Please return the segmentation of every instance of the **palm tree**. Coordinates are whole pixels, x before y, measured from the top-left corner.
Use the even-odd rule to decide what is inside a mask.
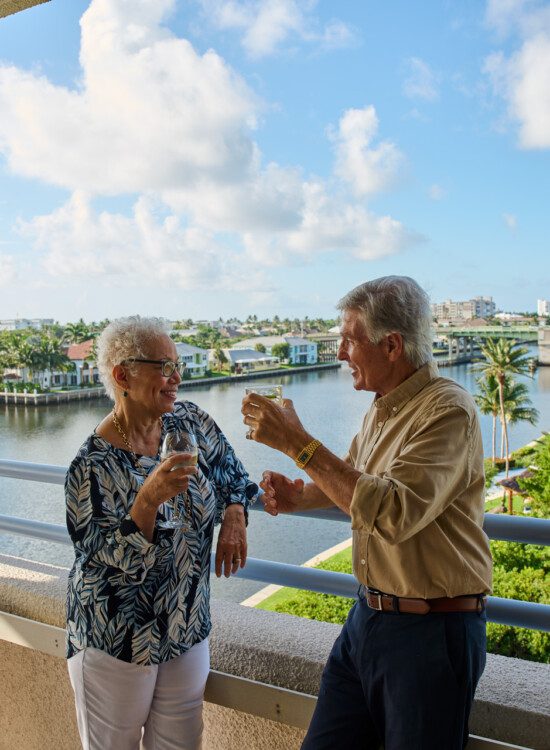
[[[507,422],[512,425],[522,421],[526,421],[533,425],[537,424],[539,417],[539,413],[537,409],[532,406],[532,402],[528,395],[528,387],[523,383],[519,383],[510,378],[505,385],[505,410]]]
[[[69,343],[82,343],[90,338],[90,330],[86,323],[81,319],[75,323],[69,323],[65,326],[63,339]]]
[[[509,476],[509,446],[504,394],[505,381],[507,377],[516,374],[528,374],[529,368],[528,348],[518,346],[516,341],[503,339],[488,339],[480,349],[485,358],[485,362],[479,363],[475,369],[482,372],[486,377],[493,376],[498,384],[500,417],[503,430],[505,447],[505,477]]]
[[[482,414],[492,416],[492,463],[495,464],[496,458],[496,433],[497,419],[500,409],[498,384],[493,374],[486,377],[481,377],[476,380],[479,390],[474,398],[479,409]]]

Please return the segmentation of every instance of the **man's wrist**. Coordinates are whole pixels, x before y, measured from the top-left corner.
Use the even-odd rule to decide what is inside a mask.
[[[289,441],[286,452],[286,455],[295,461],[297,457],[305,446],[311,442],[314,438],[309,434],[304,432],[294,436],[289,436]]]

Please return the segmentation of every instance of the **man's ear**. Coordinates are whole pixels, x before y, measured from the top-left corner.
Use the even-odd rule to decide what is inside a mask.
[[[403,343],[403,338],[401,334],[397,332],[393,332],[386,335],[386,350],[389,360],[393,362],[398,360],[402,355],[404,350]]]

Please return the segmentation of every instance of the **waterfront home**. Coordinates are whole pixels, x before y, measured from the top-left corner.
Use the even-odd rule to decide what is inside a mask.
[[[204,376],[209,365],[209,351],[183,342],[175,342],[175,344],[179,359],[186,364],[186,372],[192,377],[197,377]]]
[[[73,364],[74,369],[67,372],[53,371],[51,375],[51,386],[56,387],[65,385],[70,386],[77,386],[99,382],[99,374],[96,363],[92,356],[94,340],[90,339],[83,342],[70,344],[64,353]]]
[[[233,348],[240,348],[249,347],[253,349],[259,344],[265,347],[266,354],[271,354],[273,346],[277,344],[287,344],[289,348],[288,362],[293,365],[302,364],[317,364],[318,360],[318,344],[313,340],[291,335],[284,335],[280,336],[260,336],[247,339],[236,344]]]
[[[239,374],[247,372],[273,368],[279,366],[279,358],[251,348],[234,348],[230,349],[222,349],[229,363],[232,372]]]

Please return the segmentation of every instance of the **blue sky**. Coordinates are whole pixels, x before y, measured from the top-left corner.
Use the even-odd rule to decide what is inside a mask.
[[[365,0],[57,0],[0,20],[0,317],[52,317],[59,320],[98,319],[134,313],[200,318],[258,315],[334,316],[334,303],[355,284],[387,273],[415,276],[435,301],[491,294],[500,310],[534,310],[537,298],[550,298],[549,230],[550,162],[550,4],[533,0],[381,2]]]

